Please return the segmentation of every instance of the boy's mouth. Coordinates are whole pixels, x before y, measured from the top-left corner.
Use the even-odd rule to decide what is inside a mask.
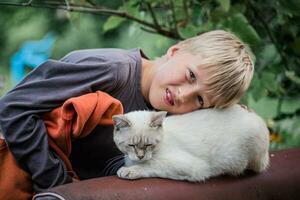
[[[166,92],[166,94],[164,99],[166,103],[167,104],[173,106],[174,104],[174,100],[171,92],[167,87]]]

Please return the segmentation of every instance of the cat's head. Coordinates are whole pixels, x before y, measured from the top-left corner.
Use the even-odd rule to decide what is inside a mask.
[[[113,115],[114,127],[114,141],[119,149],[132,161],[141,162],[151,159],[153,155],[156,151],[163,136],[162,131],[162,123],[167,113],[163,111],[158,112],[148,111],[136,111],[121,115]]]

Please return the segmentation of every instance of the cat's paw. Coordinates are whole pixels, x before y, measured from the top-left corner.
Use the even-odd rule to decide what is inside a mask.
[[[139,172],[131,167],[121,167],[117,172],[118,177],[126,179],[136,179],[141,178],[141,175],[138,173]]]

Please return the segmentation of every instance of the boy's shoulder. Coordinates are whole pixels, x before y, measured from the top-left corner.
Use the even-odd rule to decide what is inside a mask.
[[[124,63],[139,62],[141,56],[140,55],[140,50],[138,49],[132,49],[128,50],[115,48],[102,48],[98,49],[90,49],[76,50],[71,52],[61,59],[60,61],[64,62],[73,63],[83,63],[87,64],[100,63],[120,63],[120,64]]]
[[[105,48],[101,49],[88,49],[72,51],[67,55],[60,60],[60,62],[71,64],[72,68],[77,68],[73,70],[84,70],[88,71],[94,75],[98,75],[99,78],[104,76],[109,77],[109,80],[114,81],[118,85],[125,85],[133,79],[133,82],[139,76],[141,69],[141,58],[142,54],[140,49],[132,49],[128,50],[112,48]]]

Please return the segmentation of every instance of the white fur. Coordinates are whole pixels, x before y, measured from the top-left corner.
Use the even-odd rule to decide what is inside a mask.
[[[204,109],[181,115],[176,115],[164,118],[162,128],[154,129],[149,129],[149,124],[151,120],[151,112],[145,111],[132,112],[125,115],[127,119],[131,122],[131,126],[124,132],[120,134],[115,133],[114,138],[117,145],[126,155],[126,166],[119,169],[117,173],[120,178],[133,179],[147,177],[159,177],[180,180],[197,181],[201,181],[213,176],[224,174],[239,175],[247,168],[256,172],[260,172],[266,169],[269,163],[269,132],[263,120],[256,114],[245,109],[238,105],[235,105],[225,109]],[[128,160],[128,156],[125,149],[119,143],[131,135],[150,135],[155,136],[158,143],[153,151],[152,155],[143,161],[139,162]]]

